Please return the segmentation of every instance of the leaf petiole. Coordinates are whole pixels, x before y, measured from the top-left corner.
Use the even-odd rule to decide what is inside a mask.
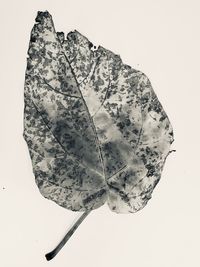
[[[45,255],[45,256],[47,260],[48,261],[49,261],[54,258],[57,254],[62,248],[70,238],[79,226],[91,211],[87,211],[83,213],[75,223],[70,229],[61,241],[54,250],[53,250]]]

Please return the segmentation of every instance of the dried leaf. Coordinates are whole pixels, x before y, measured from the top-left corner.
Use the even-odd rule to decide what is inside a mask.
[[[162,170],[173,139],[172,127],[167,116],[153,90],[150,82],[146,75],[123,63],[119,56],[100,46],[96,50],[88,39],[76,31],[68,33],[66,40],[63,33],[56,33],[51,16],[48,12],[38,12],[36,23],[33,28],[29,45],[25,83],[24,137],[28,145],[37,184],[41,193],[45,197],[54,201],[61,206],[76,211],[85,211],[95,209],[107,202],[111,210],[120,213],[135,212],[143,208],[151,197],[152,191],[160,179]]]

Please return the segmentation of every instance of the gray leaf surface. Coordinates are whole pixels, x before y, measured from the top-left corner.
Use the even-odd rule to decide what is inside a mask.
[[[170,146],[173,141],[173,134],[172,127],[167,116],[153,90],[150,82],[145,74],[123,63],[119,56],[100,46],[96,50],[90,41],[77,31],[70,32],[65,39],[64,33],[56,33],[51,16],[48,12],[38,12],[35,25],[32,30],[28,53],[24,97],[25,101],[24,116],[24,137],[27,143],[32,161],[34,175],[41,194],[45,197],[54,201],[61,206],[76,211],[83,211],[95,209],[107,202],[111,210],[120,213],[135,212],[143,208],[151,197],[152,191],[160,179],[163,167],[170,150]]]

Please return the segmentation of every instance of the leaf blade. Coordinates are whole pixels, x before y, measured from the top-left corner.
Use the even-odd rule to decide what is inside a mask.
[[[172,128],[168,118],[153,90],[149,80],[144,74],[123,63],[119,56],[100,46],[95,52],[91,48],[91,44],[88,39],[76,31],[69,33],[65,41],[63,33],[56,33],[51,16],[48,12],[41,12],[36,19],[37,22],[32,30],[25,84],[25,126],[24,135],[30,150],[36,181],[41,192],[44,196],[69,209],[85,211],[99,207],[107,201],[111,210],[120,213],[134,212],[144,207],[150,198],[154,188],[159,180],[173,138]],[[35,145],[32,140],[37,140]]]

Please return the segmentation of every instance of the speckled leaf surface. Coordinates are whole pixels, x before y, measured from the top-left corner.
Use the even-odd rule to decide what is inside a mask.
[[[119,56],[100,46],[96,50],[90,41],[77,31],[70,32],[65,39],[64,33],[56,33],[51,16],[48,12],[39,12],[32,30],[28,53],[25,81],[24,135],[32,161],[34,175],[41,194],[45,197],[68,209],[79,211],[91,210],[99,207],[107,202],[111,210],[120,213],[136,212],[145,206],[150,198],[154,188],[160,179],[164,164],[173,140],[173,131],[168,118],[153,90],[150,82],[146,75],[123,63]]]

